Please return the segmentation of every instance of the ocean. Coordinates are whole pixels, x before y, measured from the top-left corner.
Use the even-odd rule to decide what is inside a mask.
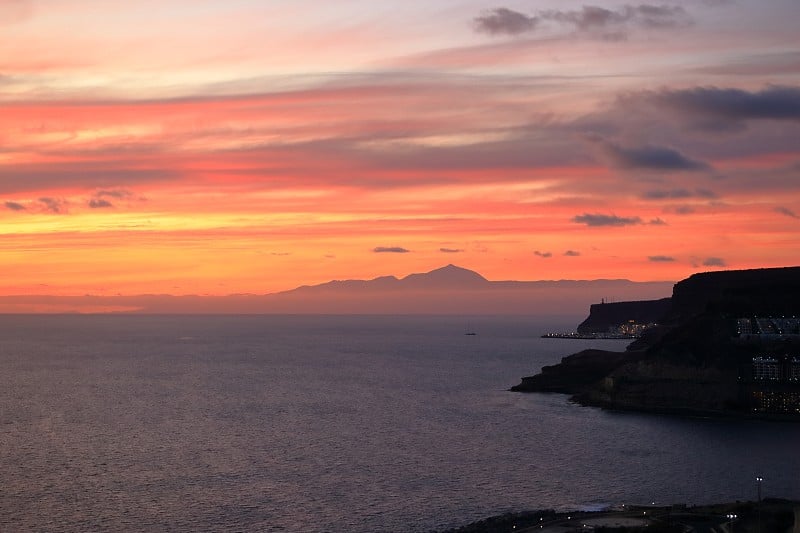
[[[563,394],[513,394],[506,389],[543,367],[585,347],[624,349],[625,342],[543,339],[538,336],[551,329],[569,329],[575,324],[545,324],[541,319],[518,317],[360,316],[269,316],[2,315],[0,323],[0,531],[211,531],[424,532],[456,526],[502,512],[550,508],[566,510],[626,503],[703,503],[756,498],[755,476],[763,477],[763,495],[800,499],[800,463],[796,458],[800,424],[721,420],[604,411],[571,404]]]

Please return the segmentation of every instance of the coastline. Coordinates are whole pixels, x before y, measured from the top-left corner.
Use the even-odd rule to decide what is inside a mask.
[[[649,504],[615,506],[596,511],[574,511],[556,512],[552,510],[526,511],[496,515],[462,526],[441,530],[435,533],[512,533],[525,532],[558,533],[572,531],[610,530],[619,533],[637,533],[645,531],[664,533],[690,532],[699,529],[703,531],[734,531],[738,533],[751,533],[770,531],[791,533],[799,528],[800,502],[777,498],[766,498],[759,501],[741,501],[691,506],[684,504],[661,505]]]
[[[625,340],[632,341],[638,339],[640,336],[623,334],[593,333],[584,334],[576,332],[567,332],[565,333],[550,333],[542,334],[540,338],[565,339],[590,340]]]

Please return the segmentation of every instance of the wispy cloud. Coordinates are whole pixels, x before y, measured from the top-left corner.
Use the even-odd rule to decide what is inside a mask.
[[[678,188],[676,189],[657,189],[645,191],[642,195],[643,199],[651,200],[674,199],[702,198],[707,199],[713,199],[718,197],[714,192],[707,189],[699,189],[691,190],[683,188]]]
[[[576,216],[572,218],[572,222],[583,224],[594,227],[612,226],[615,227],[638,225],[643,223],[641,218],[637,216],[631,217],[620,217],[616,215],[598,214],[594,214],[584,213],[586,214]]]
[[[93,209],[104,208],[112,208],[113,204],[107,200],[100,198],[93,198],[88,202],[89,207]]]
[[[657,96],[657,100],[668,105],[688,112],[713,115],[731,119],[757,119],[800,120],[800,88],[788,86],[771,86],[759,91],[749,91],[731,88],[703,87],[681,90],[664,90]]]
[[[712,130],[741,129],[747,121],[762,120],[800,121],[800,88],[791,86],[769,86],[759,91],[751,91],[735,88],[720,88],[711,86],[677,90],[666,90],[649,94],[649,98],[658,105],[681,113],[697,126]]]
[[[648,256],[648,260],[652,262],[674,262],[675,258],[671,256],[661,255],[657,255],[653,256]]]
[[[111,198],[121,199],[130,197],[134,194],[130,191],[125,189],[113,189],[109,190],[99,190],[95,193],[95,197],[98,198],[110,197]]]
[[[532,31],[539,22],[539,18],[535,16],[529,16],[519,12],[506,8],[497,8],[486,12],[474,19],[474,26],[477,31],[483,32],[492,35],[516,35]]]
[[[576,257],[581,255],[582,254],[578,251],[570,250],[566,250],[563,255],[569,257]]]
[[[703,266],[718,267],[723,267],[727,266],[726,262],[724,259],[717,257],[709,257],[704,260],[702,264]]]
[[[42,197],[37,200],[44,206],[47,211],[58,214],[66,212],[66,203],[64,200],[50,197]]]
[[[504,7],[494,9],[485,12],[473,20],[474,27],[477,31],[494,35],[515,35],[536,32],[546,25],[569,31],[595,35],[605,38],[624,38],[628,31],[636,28],[651,29],[666,29],[692,25],[692,19],[686,10],[679,6],[640,4],[638,5],[625,5],[615,10],[603,7],[587,5],[578,10],[541,10],[529,15]]]
[[[3,203],[5,204],[4,205],[7,209],[15,211],[21,211],[26,210],[26,207],[22,204],[17,202],[11,201],[7,201]]]
[[[463,249],[444,248],[440,248],[439,251],[443,253],[459,253],[463,252]]]
[[[774,209],[774,211],[781,214],[791,218],[800,219],[800,216],[790,209],[785,207],[779,206]]]
[[[373,250],[374,253],[408,253],[411,251],[402,247],[375,247]]]
[[[540,251],[536,250],[538,251],[534,251],[534,255],[544,258],[548,258],[552,257],[552,253],[550,252],[544,252]]]
[[[669,147],[649,145],[627,148],[615,143],[607,142],[601,142],[603,153],[608,156],[615,166],[628,169],[671,171],[696,171],[709,170],[710,166],[703,162],[689,158],[677,150]]]

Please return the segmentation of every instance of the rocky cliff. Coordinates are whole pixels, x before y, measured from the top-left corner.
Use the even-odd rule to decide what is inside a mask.
[[[733,316],[741,316],[754,315],[769,316],[795,315],[800,314],[800,267],[777,268],[699,273],[677,283],[673,288],[672,305],[669,318],[674,322],[679,322],[704,313],[726,314]]]
[[[753,357],[765,353],[800,358],[800,339],[783,337],[747,343],[736,337],[736,318],[758,316],[800,316],[800,267],[718,272],[697,274],[675,285],[665,324],[653,330],[620,354],[593,350],[565,357],[560,364],[544,368],[540,374],[524,378],[513,390],[525,392],[547,391],[568,393],[579,403],[610,408],[690,413],[752,414],[753,396],[766,391],[771,395],[788,393],[787,398],[800,394],[800,384],[791,382],[777,386],[750,381]],[[789,416],[800,417],[800,405],[791,405]]]
[[[583,334],[605,333],[618,328],[623,324],[633,321],[638,324],[659,323],[671,309],[671,298],[664,298],[656,300],[635,301],[591,304],[589,316],[577,327],[578,333]]]

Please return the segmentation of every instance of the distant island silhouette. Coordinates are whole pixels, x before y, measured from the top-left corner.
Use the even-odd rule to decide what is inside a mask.
[[[621,300],[661,298],[670,295],[673,281],[636,282],[624,279],[517,281],[511,280],[491,281],[475,271],[449,264],[424,273],[414,273],[404,277],[383,276],[367,280],[352,279],[331,281],[316,285],[306,285],[290,290],[268,294],[238,294],[222,296],[188,295],[180,296],[160,294],[122,296],[89,295],[75,296],[54,296],[30,295],[0,296],[0,312],[85,312],[205,314],[247,313],[300,314],[425,314],[563,316],[573,318],[582,315],[589,304],[610,298]]]

